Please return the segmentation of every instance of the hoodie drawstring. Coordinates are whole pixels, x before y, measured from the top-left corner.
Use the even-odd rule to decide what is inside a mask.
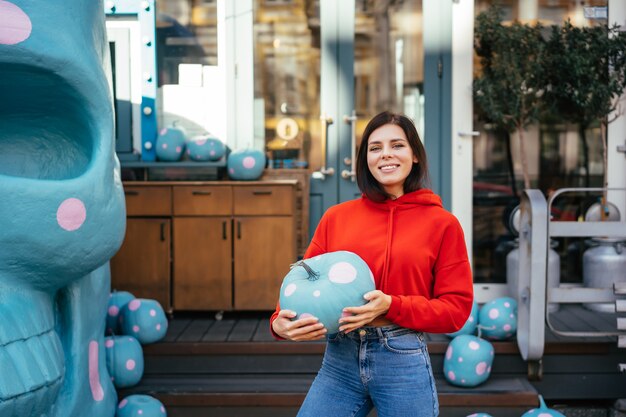
[[[383,270],[383,274],[381,278],[380,287],[381,291],[385,292],[388,277],[390,260],[391,247],[393,232],[393,217],[396,207],[391,207],[389,213],[388,219],[387,236],[385,248],[385,258]]]

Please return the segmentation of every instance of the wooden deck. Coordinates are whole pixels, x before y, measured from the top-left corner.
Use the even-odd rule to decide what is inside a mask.
[[[159,343],[143,347],[146,363],[144,377],[139,386],[121,392],[122,396],[132,393],[144,393],[156,396],[165,404],[171,417],[220,416],[294,416],[320,366],[325,346],[323,341],[297,343],[274,340],[269,331],[269,312],[254,313],[225,313],[223,320],[215,320],[214,315],[203,315],[178,313],[171,319],[166,337]],[[582,398],[598,403],[626,397],[626,375],[617,372],[617,363],[626,361],[626,351],[617,348],[615,338],[565,338],[547,331],[545,353],[542,363],[543,374],[541,380],[528,380],[528,365],[522,360],[515,340],[493,342],[496,354],[490,378],[485,384],[471,389],[454,387],[446,382],[442,374],[444,354],[450,339],[444,335],[427,335],[427,342],[435,375],[443,417],[465,416],[479,410],[500,416],[518,416],[537,405],[537,396],[540,392],[548,402],[555,401],[565,404]],[[578,331],[607,331],[615,329],[617,315],[593,313],[577,305],[563,306],[551,318],[559,330]]]

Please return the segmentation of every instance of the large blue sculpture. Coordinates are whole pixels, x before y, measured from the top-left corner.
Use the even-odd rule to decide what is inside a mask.
[[[113,114],[108,74],[108,57],[103,6],[100,1],[68,0],[60,2],[18,0],[0,1],[0,417],[44,416],[49,417],[111,417],[115,414],[116,394],[106,368],[104,349],[104,320],[110,285],[108,261],[120,246],[125,231],[125,208],[118,164],[114,153]]]

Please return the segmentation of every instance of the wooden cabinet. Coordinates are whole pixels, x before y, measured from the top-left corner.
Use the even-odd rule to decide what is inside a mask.
[[[272,310],[275,306],[280,285],[291,264],[296,261],[296,227],[294,216],[296,180],[279,181],[176,183],[125,183],[127,199],[128,225],[124,244],[112,261],[112,272],[115,288],[131,291],[138,297],[156,298],[167,310]]]

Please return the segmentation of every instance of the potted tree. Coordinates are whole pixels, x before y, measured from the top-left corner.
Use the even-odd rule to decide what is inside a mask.
[[[540,110],[541,98],[544,92],[544,59],[546,43],[542,35],[542,28],[541,24],[531,25],[514,22],[509,26],[505,26],[501,23],[502,13],[500,8],[493,7],[477,16],[475,32],[475,51],[480,60],[480,72],[473,82],[474,100],[484,120],[494,124],[498,130],[506,132],[507,139],[513,132],[517,132],[519,143],[524,188],[531,188],[524,136],[525,127],[537,120]]]

